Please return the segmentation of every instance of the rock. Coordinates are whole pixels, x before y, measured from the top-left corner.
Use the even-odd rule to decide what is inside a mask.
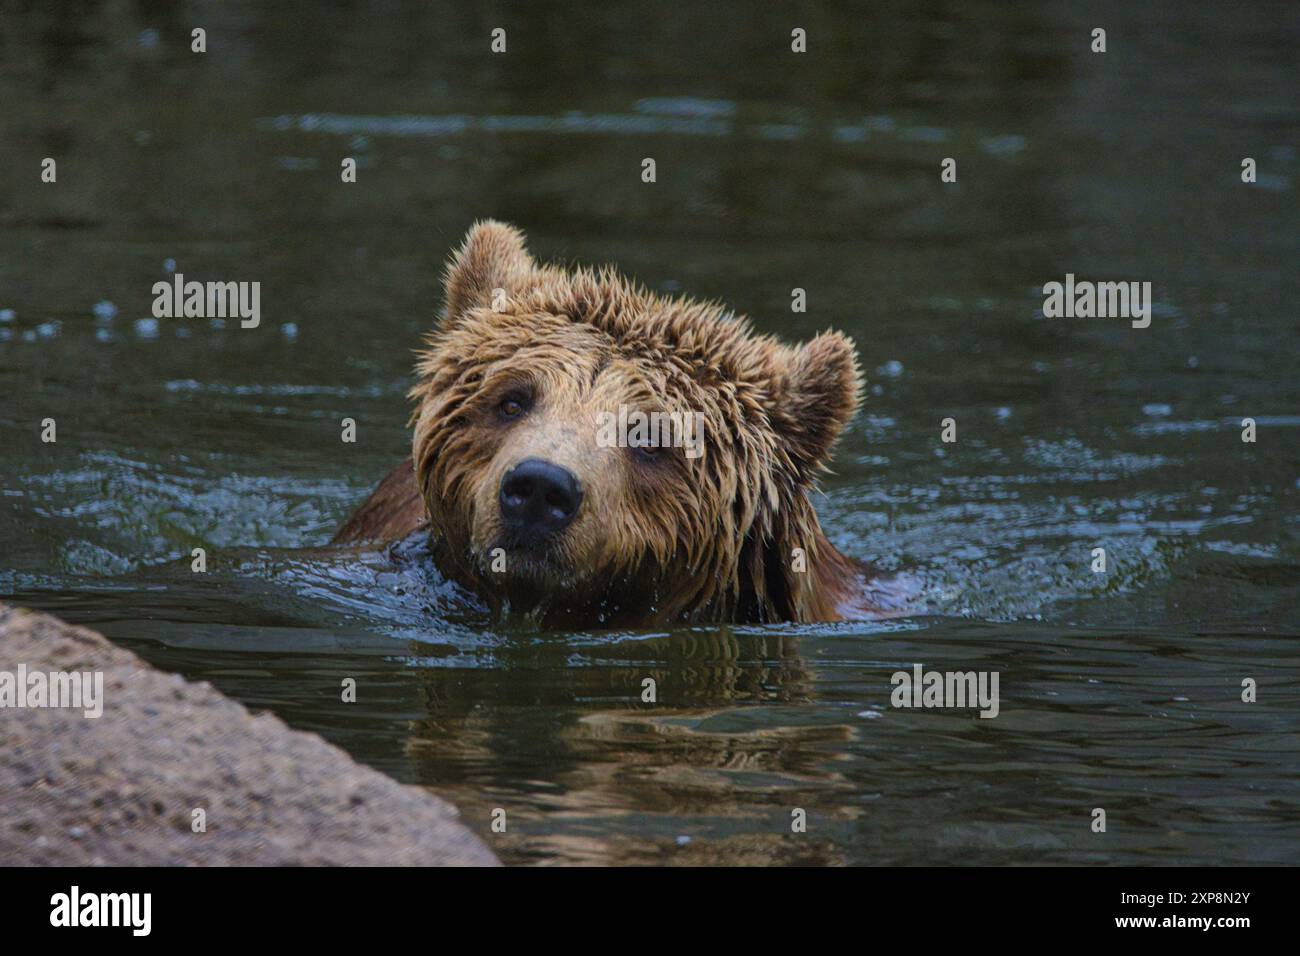
[[[272,714],[254,715],[207,684],[163,673],[96,633],[35,612],[0,604],[0,672],[73,671],[103,673],[103,714],[88,719],[81,708],[0,708],[0,865],[496,865],[494,854],[459,821],[455,807],[420,788],[399,784],[313,734],[294,730]],[[205,811],[206,832],[191,832],[196,808]]]

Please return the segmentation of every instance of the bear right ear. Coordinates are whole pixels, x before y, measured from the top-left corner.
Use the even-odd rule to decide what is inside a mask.
[[[533,259],[526,250],[523,234],[512,226],[492,220],[482,220],[471,226],[461,247],[450,259],[444,273],[446,320],[452,321],[474,307],[491,307],[495,289],[504,289],[507,295],[523,287],[534,267]]]
[[[853,342],[841,333],[826,331],[800,347],[794,349],[773,382],[773,401],[768,413],[782,439],[801,480],[809,481],[827,464],[834,446],[860,405],[863,382]]]

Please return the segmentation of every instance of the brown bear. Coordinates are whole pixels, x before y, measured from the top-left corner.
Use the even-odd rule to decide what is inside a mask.
[[[533,262],[520,231],[496,221],[475,223],[445,270],[445,309],[417,362],[412,456],[390,474],[334,538],[334,543],[384,542],[422,534],[440,572],[484,598],[496,612],[524,612],[546,626],[643,626],[681,622],[812,622],[871,616],[865,568],[839,553],[824,536],[808,494],[860,401],[861,377],[851,340],[828,331],[797,348],[755,332],[719,304],[655,295],[609,268],[569,270]],[[609,440],[608,424],[633,420],[637,411],[662,423],[697,423],[704,441]]]

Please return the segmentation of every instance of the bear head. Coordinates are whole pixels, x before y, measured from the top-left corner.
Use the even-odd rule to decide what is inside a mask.
[[[500,607],[580,624],[621,622],[832,620],[859,580],[858,569],[823,536],[808,495],[860,400],[861,378],[851,340],[829,331],[796,348],[756,332],[717,303],[655,295],[608,268],[571,270],[535,263],[516,228],[487,220],[474,225],[445,270],[445,309],[419,356],[412,417],[414,478],[429,515],[433,553],[443,571]]]

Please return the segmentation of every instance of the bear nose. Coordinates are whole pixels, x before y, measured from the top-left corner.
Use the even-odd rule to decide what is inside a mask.
[[[557,533],[569,525],[578,511],[582,498],[582,490],[576,477],[569,471],[550,462],[538,459],[526,459],[507,471],[501,482],[499,497],[500,510],[506,524],[517,530],[523,530],[545,535]]]

